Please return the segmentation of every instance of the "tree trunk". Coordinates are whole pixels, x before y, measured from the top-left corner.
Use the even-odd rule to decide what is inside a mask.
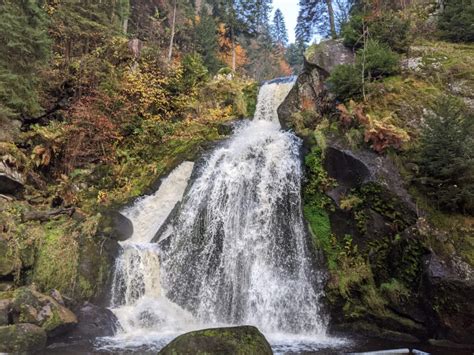
[[[176,13],[177,9],[177,0],[174,0],[173,16],[172,21],[171,35],[169,49],[168,58],[168,62],[171,62],[172,57],[174,40],[175,32]]]
[[[232,51],[232,69],[235,73],[236,69],[236,47],[235,43],[233,27],[231,27],[231,33]]]
[[[329,18],[330,26],[330,30],[331,36],[333,39],[337,38],[337,34],[335,24],[335,18],[334,11],[332,3],[332,0],[326,0],[327,7]]]

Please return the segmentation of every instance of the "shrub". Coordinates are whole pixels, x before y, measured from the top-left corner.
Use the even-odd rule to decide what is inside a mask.
[[[330,90],[336,97],[338,100],[345,101],[352,98],[359,98],[362,94],[362,83],[361,72],[353,65],[340,65],[335,68],[331,74],[327,82]]]
[[[381,77],[393,75],[398,73],[400,69],[399,64],[399,56],[394,52],[387,45],[374,40],[369,40],[366,46],[365,56],[362,47],[357,53],[356,67],[362,67],[365,60],[365,72],[367,77],[376,79]]]
[[[389,11],[375,18],[358,14],[352,15],[347,23],[343,25],[341,33],[344,40],[344,44],[348,47],[357,49],[363,46],[363,37],[364,19],[367,23],[370,38],[379,42],[388,45],[393,50],[400,53],[406,53],[411,42],[410,29],[410,23],[399,16],[393,11]]]
[[[420,173],[419,180],[425,192],[437,203],[439,208],[450,211],[458,211],[470,213],[474,213],[474,115],[465,108],[462,102],[454,97],[442,97],[437,103],[432,114],[427,118],[425,127],[422,133],[418,160]]]
[[[182,61],[183,69],[183,78],[186,89],[191,89],[203,82],[207,79],[208,75],[208,71],[204,63],[203,58],[199,54],[195,53],[196,54],[188,54],[184,57]]]
[[[442,38],[456,42],[474,42],[474,3],[470,0],[458,0],[456,1],[450,1],[446,3],[444,11],[440,14],[438,22],[438,28]]]

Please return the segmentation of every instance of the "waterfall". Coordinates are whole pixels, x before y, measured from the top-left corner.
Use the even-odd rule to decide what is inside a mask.
[[[156,194],[142,199],[125,213],[133,222],[135,231],[131,239],[123,243],[123,252],[117,261],[114,280],[112,309],[118,317],[122,328],[114,339],[130,345],[153,342],[190,330],[209,326],[247,324],[255,325],[267,335],[282,334],[297,336],[307,336],[313,339],[325,339],[326,326],[320,310],[320,299],[322,292],[322,274],[313,264],[302,213],[301,198],[302,169],[300,155],[301,140],[291,133],[281,131],[276,110],[294,84],[294,78],[264,83],[259,92],[257,108],[254,119],[240,124],[231,138],[212,152],[195,174],[196,178],[183,193],[191,173],[192,163],[186,163],[173,172],[164,182]],[[180,202],[174,218],[163,227],[165,219],[179,200]],[[150,243],[158,230],[157,243]]]

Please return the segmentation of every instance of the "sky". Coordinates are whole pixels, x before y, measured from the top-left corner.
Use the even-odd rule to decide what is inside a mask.
[[[285,23],[288,31],[289,39],[290,44],[295,41],[295,29],[297,21],[298,14],[299,8],[298,4],[299,0],[273,0],[273,12],[278,8],[282,11],[285,19]],[[271,21],[273,18],[273,13],[272,13]]]

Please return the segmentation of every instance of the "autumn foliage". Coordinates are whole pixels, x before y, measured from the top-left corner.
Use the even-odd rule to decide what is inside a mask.
[[[337,106],[341,124],[346,129],[361,126],[364,128],[364,138],[365,142],[370,144],[372,149],[378,153],[383,153],[387,148],[401,149],[403,144],[410,139],[407,133],[403,130],[388,122],[390,118],[387,118],[380,120],[374,118],[369,115],[364,113],[364,108],[362,104],[357,104],[353,101],[350,101],[348,105],[341,104]]]

